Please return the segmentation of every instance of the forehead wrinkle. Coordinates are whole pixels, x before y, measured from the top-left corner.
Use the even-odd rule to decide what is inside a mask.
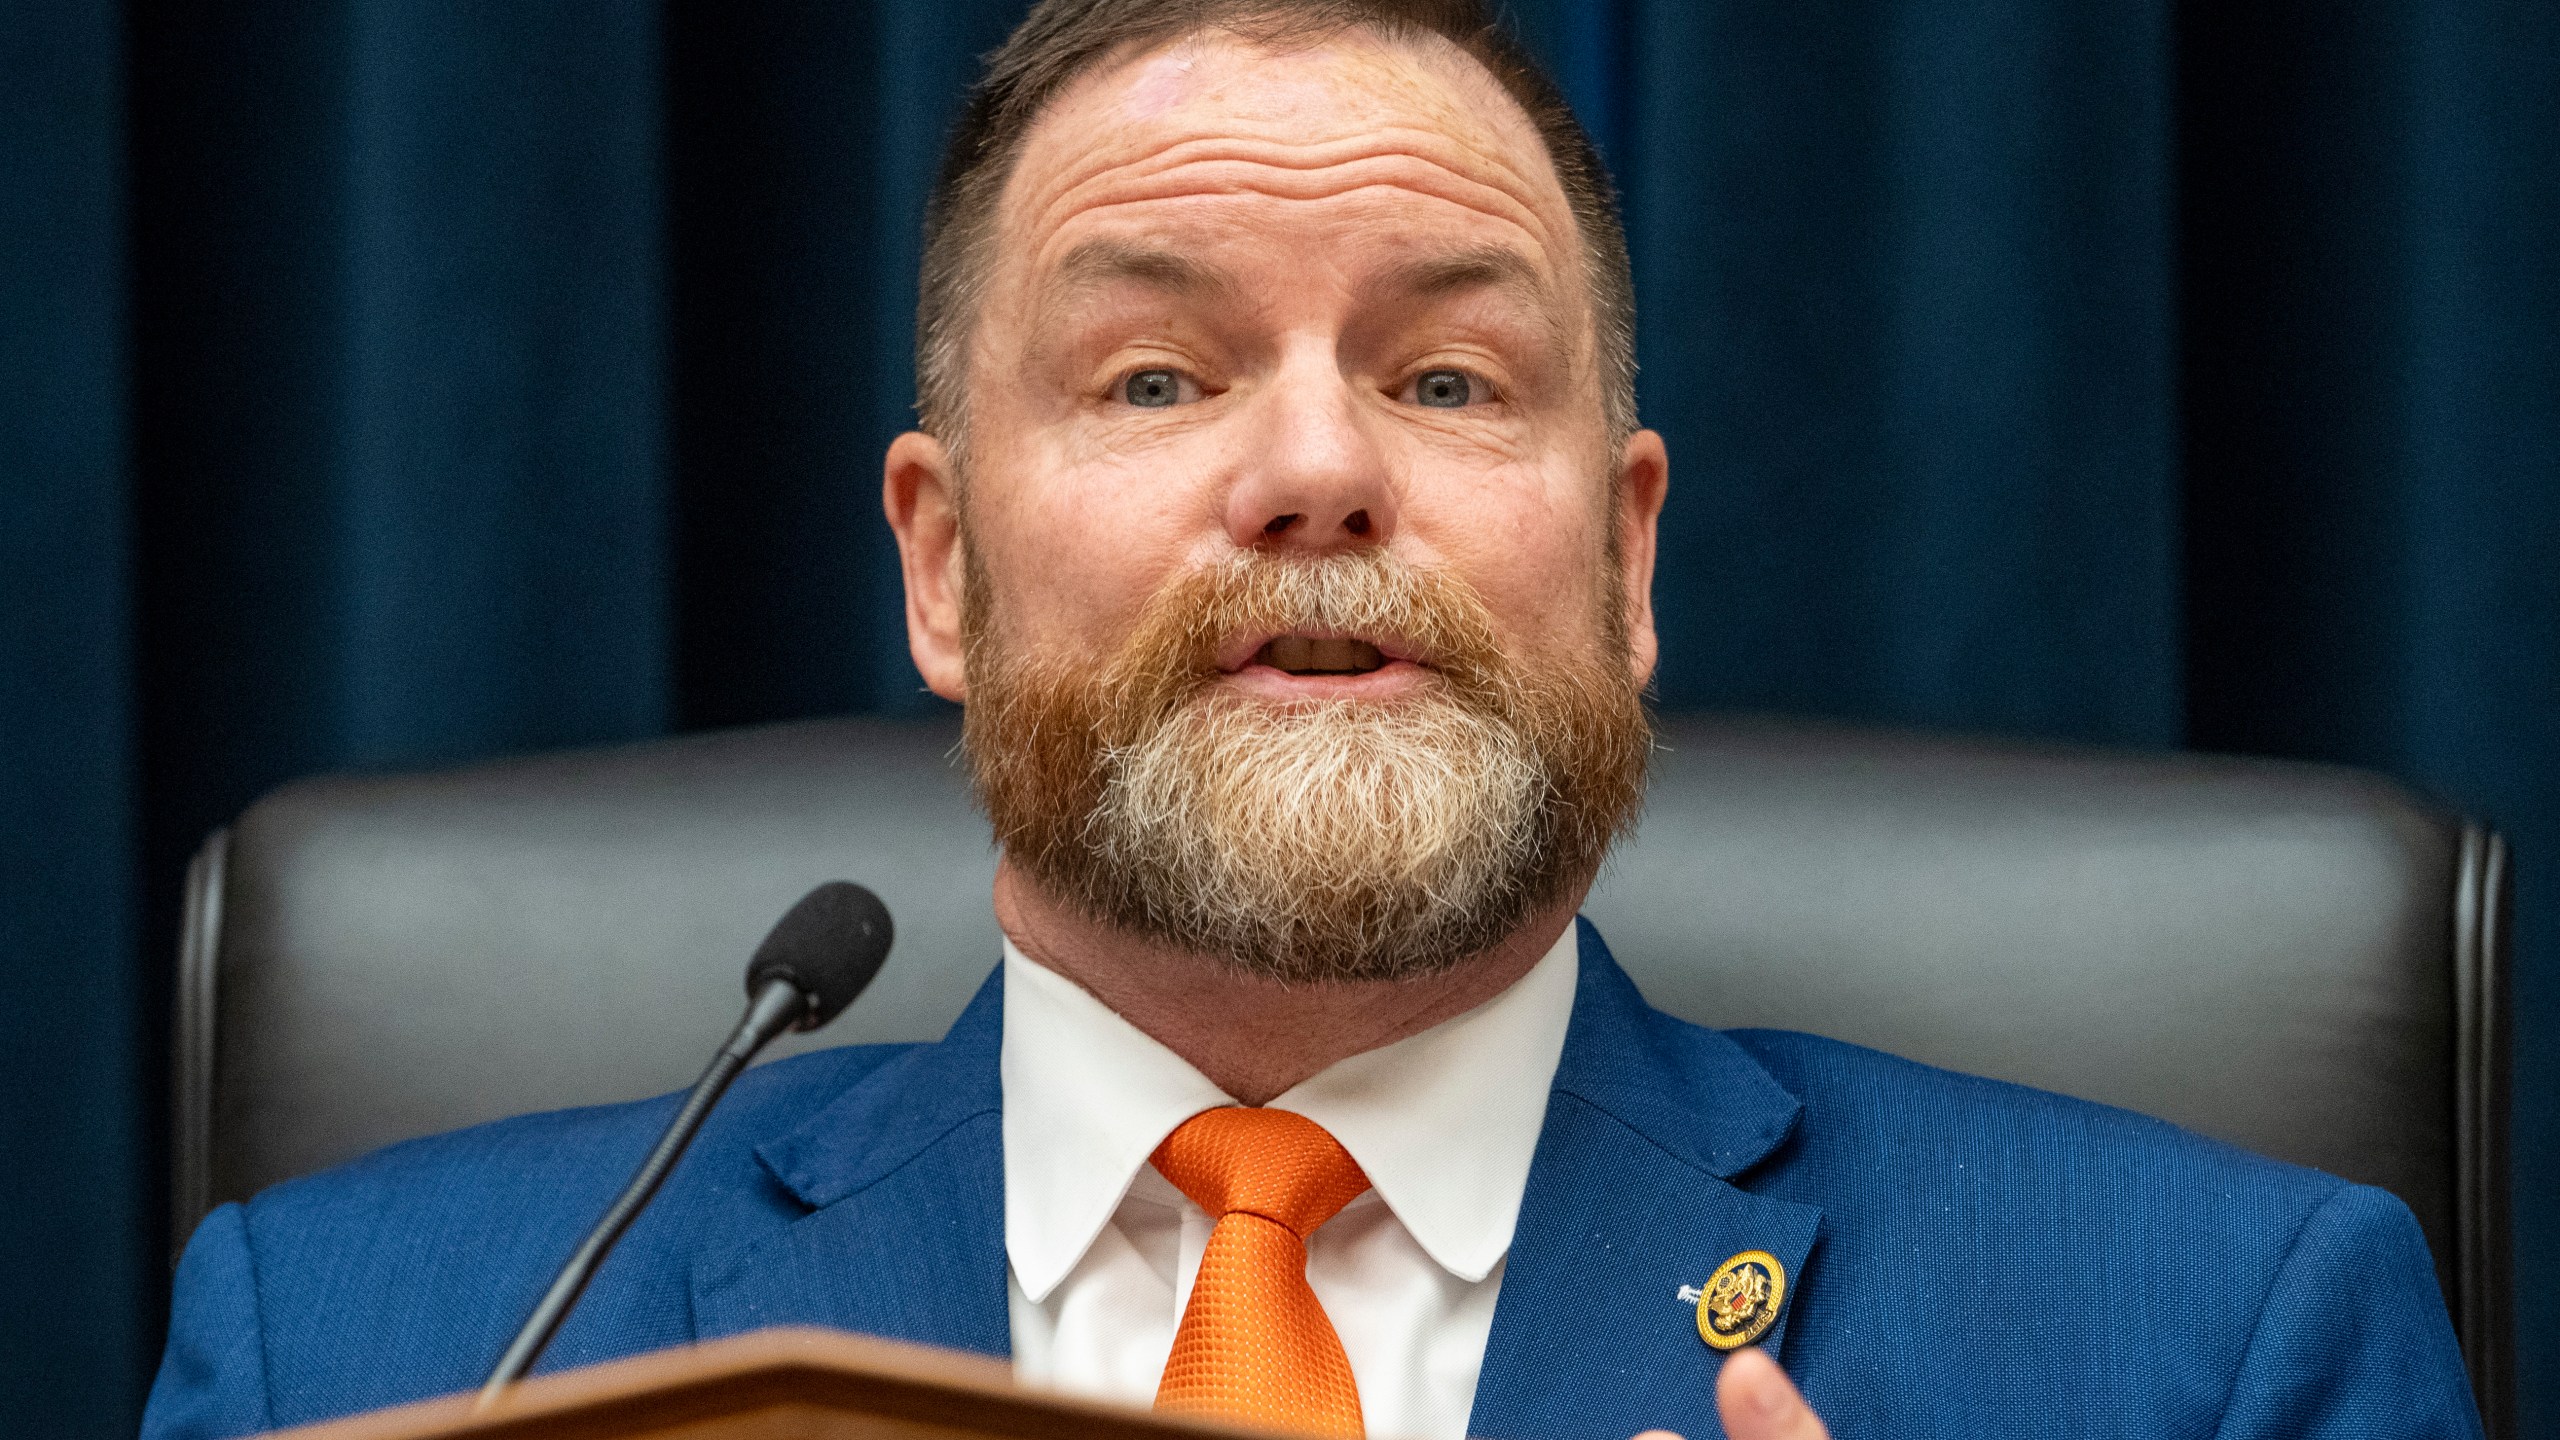
[[[1286,169],[1316,169],[1377,154],[1407,154],[1461,173],[1474,171],[1511,176],[1520,185],[1522,203],[1529,203],[1525,192],[1538,187],[1496,150],[1469,143],[1441,129],[1383,121],[1324,138],[1309,139],[1277,134],[1254,134],[1225,130],[1177,134],[1145,147],[1127,146],[1118,155],[1094,146],[1084,152],[1093,162],[1087,169],[1062,172],[1070,178],[1153,164],[1167,168],[1198,158],[1222,158],[1249,161]]]
[[[1276,197],[1257,192],[1222,191],[1208,194],[1124,199],[1082,208],[1062,220],[1043,249],[1031,257],[1034,275],[1056,267],[1045,255],[1068,243],[1068,234],[1087,228],[1085,222],[1107,223],[1118,220],[1117,211],[1136,210],[1140,218],[1130,222],[1152,236],[1188,226],[1216,236],[1238,235],[1274,239],[1283,238],[1263,223],[1227,210],[1221,201],[1270,199],[1319,206],[1378,192],[1463,210],[1474,220],[1488,222],[1521,237],[1520,247],[1489,241],[1482,248],[1511,256],[1524,277],[1542,273],[1542,267],[1520,254],[1523,247],[1543,257],[1549,250],[1538,233],[1509,216],[1491,215],[1446,197],[1414,191],[1413,187],[1377,180],[1313,197]],[[1221,281],[1232,288],[1242,283],[1224,272],[1218,272]],[[1078,240],[1069,247],[1068,254],[1095,242]]]
[[[1550,219],[1570,219],[1560,185],[1538,183],[1495,156],[1470,150],[1435,132],[1397,127],[1386,127],[1330,141],[1294,143],[1228,135],[1175,137],[1137,154],[1093,155],[1018,200],[1015,213],[1053,230],[1079,209],[1117,203],[1201,194],[1262,192],[1282,198],[1324,198],[1367,185],[1392,182],[1509,221],[1539,235],[1543,248],[1554,249]]]
[[[1529,116],[1480,62],[1438,36],[1387,37],[1355,26],[1329,41],[1275,46],[1212,31],[1193,33],[1151,53],[1132,51],[1101,65],[1067,89],[1026,139],[1025,159],[1045,146],[1079,157],[1107,156],[1132,129],[1168,131],[1177,138],[1148,145],[1153,150],[1192,141],[1248,143],[1255,140],[1301,150],[1363,143],[1382,135],[1405,134],[1424,144],[1470,152],[1479,166],[1521,174],[1516,156],[1535,156],[1532,171],[1552,176],[1552,158]],[[1143,101],[1144,90],[1167,83],[1191,92]],[[1271,91],[1238,80],[1273,76],[1275,65],[1280,76]]]
[[[1014,286],[1037,287],[1044,273],[1057,266],[1049,257],[1089,224],[1109,222],[1116,212],[1135,209],[1143,216],[1149,207],[1264,198],[1303,203],[1321,203],[1346,199],[1365,191],[1395,192],[1452,207],[1518,233],[1526,247],[1549,267],[1560,267],[1564,285],[1578,294],[1578,249],[1570,242],[1560,250],[1551,230],[1537,214],[1502,203],[1488,204],[1499,192],[1444,183],[1448,173],[1432,167],[1368,165],[1357,173],[1328,175],[1320,183],[1308,184],[1306,172],[1281,172],[1301,181],[1287,187],[1248,183],[1233,171],[1214,174],[1215,184],[1160,185],[1144,190],[1062,197],[1049,214],[1017,218],[1015,223],[1043,238],[1034,246],[1007,245],[1016,254],[1027,248],[1029,265],[1015,272]],[[1014,292],[1027,298],[1033,290],[1022,287]]]
[[[1569,238],[1561,250],[1542,216],[1500,190],[1469,184],[1446,169],[1400,154],[1366,159],[1338,173],[1293,169],[1234,168],[1225,160],[1194,161],[1174,171],[1161,171],[1147,187],[1087,188],[1090,194],[1061,194],[1043,215],[1014,217],[1015,235],[1028,231],[1042,237],[1036,245],[1005,244],[1004,251],[1023,255],[1025,263],[1005,286],[1024,303],[1033,302],[1076,250],[1095,241],[1072,239],[1087,224],[1108,220],[1115,211],[1166,203],[1265,197],[1308,202],[1338,200],[1366,190],[1397,191],[1454,207],[1517,232],[1530,250],[1558,272],[1567,293],[1579,294],[1578,240]],[[1255,179],[1288,181],[1286,186],[1247,183]],[[1050,259],[1065,245],[1066,255]],[[1516,257],[1518,251],[1495,246]]]

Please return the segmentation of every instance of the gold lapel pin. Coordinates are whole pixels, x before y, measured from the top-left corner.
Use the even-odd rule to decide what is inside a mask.
[[[1767,1251],[1751,1250],[1735,1255],[1719,1266],[1699,1292],[1696,1327],[1705,1343],[1720,1351],[1731,1351],[1754,1343],[1772,1326],[1784,1303],[1788,1281],[1782,1264]]]

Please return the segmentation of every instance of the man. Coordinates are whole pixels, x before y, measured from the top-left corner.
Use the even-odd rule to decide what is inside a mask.
[[[1322,1434],[1622,1439],[1652,1426],[1762,1440],[1841,1435],[2471,1436],[2478,1427],[2415,1223],[2389,1196],[2224,1149],[2136,1116],[1943,1073],[1806,1036],[1701,1031],[1648,1010],[1574,911],[1640,798],[1654,642],[1648,596],[1667,454],[1634,420],[1627,263],[1597,162],[1548,86],[1463,0],[1188,4],[1051,0],[994,56],[936,195],[918,337],[922,427],[890,448],[884,499],[904,557],[912,654],[934,691],[967,704],[968,754],[999,841],[1003,966],[940,1045],[826,1051],[751,1074],[602,1273],[548,1355],[555,1368],[778,1323],[820,1323],[1012,1356],[1026,1379]],[[469,1387],[669,1112],[665,1102],[526,1119],[407,1145],[216,1212],[188,1249],[149,1435],[231,1435]]]

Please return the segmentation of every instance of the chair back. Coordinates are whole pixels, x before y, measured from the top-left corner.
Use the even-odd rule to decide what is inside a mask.
[[[1682,720],[1666,724],[1641,834],[1613,859],[1585,909],[1654,1004],[1703,1024],[1806,1029],[1933,1063],[2141,1110],[2260,1152],[2390,1189],[2425,1228],[2493,1436],[2508,1429],[2512,1342],[2506,1167],[2506,854],[2499,837],[2370,773],[2274,761],[2094,750],[1771,723]],[[836,719],[528,758],[425,774],[323,777],[283,787],[207,842],[190,876],[176,1024],[175,1223],[182,1238],[211,1205],[400,1139],[526,1111],[637,1098],[686,1085],[741,1006],[744,961],[774,918],[815,882],[850,877],[881,893],[897,921],[897,947],[875,987],[829,1030],[777,1048],[938,1037],[994,963],[1000,942],[987,904],[994,859],[944,723]]]

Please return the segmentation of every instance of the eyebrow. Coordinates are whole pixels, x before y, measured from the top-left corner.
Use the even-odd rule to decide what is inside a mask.
[[[1116,283],[1132,282],[1170,294],[1187,297],[1232,295],[1237,289],[1232,279],[1217,269],[1175,251],[1116,240],[1092,240],[1076,245],[1060,263],[1054,277],[1055,293],[1062,299]]]
[[[1550,298],[1550,288],[1537,266],[1513,249],[1498,245],[1484,245],[1413,260],[1397,267],[1385,276],[1385,288],[1429,300],[1473,290],[1492,289],[1508,291],[1540,305]]]

